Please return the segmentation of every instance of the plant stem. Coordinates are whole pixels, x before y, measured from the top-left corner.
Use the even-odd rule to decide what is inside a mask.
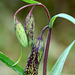
[[[47,67],[47,62],[49,49],[50,41],[51,37],[52,29],[49,28],[48,30],[48,34],[47,39],[45,52],[44,58],[43,69],[43,75],[46,75]]]
[[[48,25],[44,27],[41,32],[39,37],[42,38],[44,32],[48,27],[49,29],[49,25]]]
[[[29,4],[22,7],[17,10],[14,15],[15,19],[15,21],[17,21],[17,17],[16,16],[18,13],[19,12],[23,9],[30,6],[36,6],[37,5],[43,7],[47,15],[48,20],[48,24],[50,20],[50,15],[47,9],[43,4],[39,3],[40,4]]]
[[[46,75],[47,66],[47,62],[49,49],[50,42],[52,29],[49,28],[48,31],[47,41],[46,46],[44,58],[43,69],[43,75]],[[16,21],[17,21],[17,20],[16,16],[18,12],[27,7],[32,6],[36,6],[37,5],[43,7],[46,13],[48,21],[48,25],[50,21],[50,15],[47,9],[43,4],[39,3],[40,4],[29,4],[24,6],[17,10],[14,16]]]

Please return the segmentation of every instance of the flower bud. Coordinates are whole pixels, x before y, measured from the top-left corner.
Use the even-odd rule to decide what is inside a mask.
[[[43,39],[37,38],[35,43],[34,44],[33,49],[32,47],[32,51],[29,58],[28,59],[24,72],[24,75],[25,75],[26,72],[27,74],[28,75],[38,75],[38,68],[43,55],[44,51],[44,46]]]
[[[33,42],[34,38],[34,31],[35,25],[33,15],[31,13],[30,11],[25,20],[25,30],[28,40],[28,46],[31,46]]]
[[[42,57],[44,52],[44,43],[42,38],[38,38],[36,39],[37,41],[35,44],[35,49],[36,47],[35,51],[36,49],[36,53],[38,56],[38,62],[40,63]]]
[[[28,45],[27,37],[23,27],[21,23],[19,22],[18,21],[15,25],[16,34],[19,41],[22,46],[25,47]]]

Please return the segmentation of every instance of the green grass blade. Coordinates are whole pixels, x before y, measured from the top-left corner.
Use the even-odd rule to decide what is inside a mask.
[[[0,61],[1,61],[7,65],[9,67],[17,72],[18,74],[23,75],[24,69],[18,65],[17,64],[14,66],[12,66],[15,62],[5,55],[1,52],[0,53]]]
[[[69,53],[69,52],[75,43],[75,39],[65,50],[61,55],[52,69],[49,75],[61,75],[61,72],[63,68],[63,66],[67,57]]]
[[[58,14],[52,17],[49,24],[49,28],[52,28],[54,22],[57,17],[59,17],[64,18],[68,20],[74,24],[75,24],[75,18],[74,18],[71,16],[64,13],[59,13],[61,14]]]
[[[32,0],[22,0],[22,1],[32,4],[38,4],[39,2]]]

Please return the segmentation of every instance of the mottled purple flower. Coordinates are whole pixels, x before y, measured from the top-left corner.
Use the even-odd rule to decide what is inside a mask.
[[[27,74],[28,75],[37,75],[38,74],[38,70],[40,62],[44,52],[44,44],[43,39],[39,38],[37,38],[35,44],[34,42],[34,47],[33,45],[32,51],[29,58],[28,59],[27,63],[25,67],[24,74],[25,75],[26,72]]]
[[[33,42],[34,38],[34,30],[35,26],[34,19],[32,13],[33,7],[27,16],[25,20],[25,28],[24,26],[25,30],[28,40],[28,46],[31,46]]]

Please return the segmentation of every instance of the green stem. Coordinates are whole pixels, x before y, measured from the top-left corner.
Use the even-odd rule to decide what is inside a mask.
[[[23,55],[23,47],[21,45],[21,53],[20,58],[16,61],[18,62],[14,62],[16,63],[11,66],[14,66],[19,63]]]

